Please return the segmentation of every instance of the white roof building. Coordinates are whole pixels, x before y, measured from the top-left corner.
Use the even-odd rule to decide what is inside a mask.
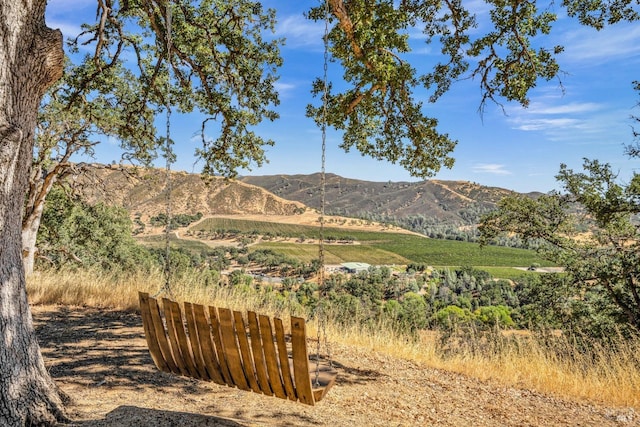
[[[367,271],[370,267],[370,265],[366,263],[358,262],[349,262],[345,263],[340,264],[347,272],[352,273],[358,273],[363,271]]]

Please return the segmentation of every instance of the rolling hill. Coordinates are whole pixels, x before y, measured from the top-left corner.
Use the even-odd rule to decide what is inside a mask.
[[[198,174],[190,174],[183,172],[171,172],[170,203],[172,214],[184,214],[193,215],[199,212],[204,216],[221,215],[234,215],[239,214],[269,216],[293,216],[301,214],[307,209],[302,203],[284,199],[254,185],[218,177],[204,179]],[[94,169],[91,175],[83,178],[82,194],[90,203],[102,201],[108,204],[122,207],[145,222],[151,217],[167,211],[166,171],[162,169],[146,168],[128,168],[122,169],[107,167],[99,167]]]
[[[466,181],[427,180],[418,182],[373,182],[346,178],[333,174],[326,174],[326,211],[335,214],[360,217],[370,214],[375,214],[398,218],[419,215],[434,218],[438,223],[456,224],[468,222],[464,214],[471,209],[486,211],[494,207],[501,198],[517,193],[501,188],[484,186]],[[320,173],[309,175],[286,175],[248,176],[240,178],[241,182],[261,187],[282,198],[299,202],[316,209],[320,207],[321,194],[320,185]],[[542,193],[527,193],[532,198]]]
[[[417,182],[374,182],[351,179],[332,174],[326,174],[326,214],[348,217],[369,218],[373,216],[389,218],[420,216],[428,218],[432,223],[458,225],[473,224],[479,212],[485,212],[493,208],[501,198],[517,193],[501,188],[484,186],[464,181],[429,180]],[[171,213],[193,215],[199,212],[205,217],[220,215],[237,215],[268,217],[275,222],[309,223],[316,222],[321,199],[320,174],[294,175],[245,176],[235,180],[229,180],[219,177],[204,178],[200,175],[181,172],[171,172]],[[165,169],[127,167],[123,169],[98,164],[90,176],[80,178],[83,196],[90,202],[104,201],[109,204],[125,207],[131,215],[147,223],[150,217],[167,211],[166,173]],[[529,193],[529,197],[535,197],[541,193]]]

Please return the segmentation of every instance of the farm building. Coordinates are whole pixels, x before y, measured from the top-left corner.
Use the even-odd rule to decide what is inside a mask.
[[[367,271],[370,267],[370,265],[366,263],[358,262],[349,262],[345,263],[341,264],[342,267],[346,272],[354,274],[354,273],[358,273],[363,271]]]

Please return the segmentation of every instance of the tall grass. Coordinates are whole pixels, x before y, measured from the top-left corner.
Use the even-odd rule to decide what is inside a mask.
[[[531,389],[567,398],[600,403],[613,406],[640,408],[640,338],[611,337],[608,344],[582,337],[581,345],[563,334],[515,333],[491,333],[469,330],[445,338],[441,333],[426,331],[416,337],[397,333],[390,320],[373,322],[355,318],[349,322],[339,321],[328,312],[329,321],[324,328],[330,342],[342,345],[363,347],[423,363],[429,366],[499,383],[506,386]],[[72,272],[38,272],[29,278],[27,288],[31,304],[56,304],[99,307],[138,311],[138,290],[155,294],[163,287],[164,279],[161,272],[128,275],[120,274],[107,275],[92,271],[81,270]],[[175,300],[228,307],[239,310],[253,310],[273,316],[285,317],[291,314],[309,316],[299,305],[279,296],[275,292],[257,291],[251,287],[224,287],[205,284],[207,279],[195,272],[178,277],[171,285],[172,295]],[[317,323],[309,322],[309,336],[317,333]]]
[[[292,313],[285,301],[273,298],[273,293],[255,291],[253,288],[237,287],[226,287],[207,284],[207,276],[194,270],[173,278],[168,293],[164,288],[165,278],[163,272],[159,270],[147,272],[108,275],[98,270],[72,270],[68,271],[37,271],[27,279],[27,290],[30,304],[84,306],[118,309],[128,311],[139,311],[138,292],[146,292],[154,296],[171,298],[179,302],[187,301],[198,304],[213,305],[239,310],[249,310],[260,311],[273,316],[288,316]],[[302,314],[299,309],[293,308],[294,314]]]

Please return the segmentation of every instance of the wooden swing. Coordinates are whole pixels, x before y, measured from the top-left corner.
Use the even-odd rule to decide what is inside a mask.
[[[316,362],[310,364],[306,344],[306,327],[304,318],[291,317],[291,355],[290,359],[282,320],[248,311],[246,320],[241,312],[185,302],[183,311],[177,302],[162,298],[162,309],[156,299],[140,291],[139,297],[146,340],[154,363],[161,371],[208,381],[266,395],[313,405],[324,397],[335,381],[337,372],[327,364]]]
[[[282,320],[248,311],[246,319],[241,312],[228,309],[184,302],[184,309],[176,302],[163,297],[161,304],[147,293],[139,291],[139,300],[146,340],[153,362],[160,371],[193,378],[311,405],[322,400],[336,380],[337,372],[330,363],[321,363],[318,353],[314,363],[310,363],[307,348],[306,324],[303,318],[291,316],[290,323],[291,332],[289,345]],[[169,236],[171,212],[170,193],[170,101],[167,99],[167,209],[165,283],[160,292],[165,291],[171,294],[169,276]],[[326,125],[322,126],[322,193],[320,229],[320,283],[324,283],[324,256],[323,245],[325,173],[325,155]],[[171,15],[170,4],[166,4],[167,52],[170,68],[171,36]],[[326,116],[327,33],[329,25],[325,21],[325,95],[324,99]],[[320,334],[319,328],[317,340],[319,348]]]

